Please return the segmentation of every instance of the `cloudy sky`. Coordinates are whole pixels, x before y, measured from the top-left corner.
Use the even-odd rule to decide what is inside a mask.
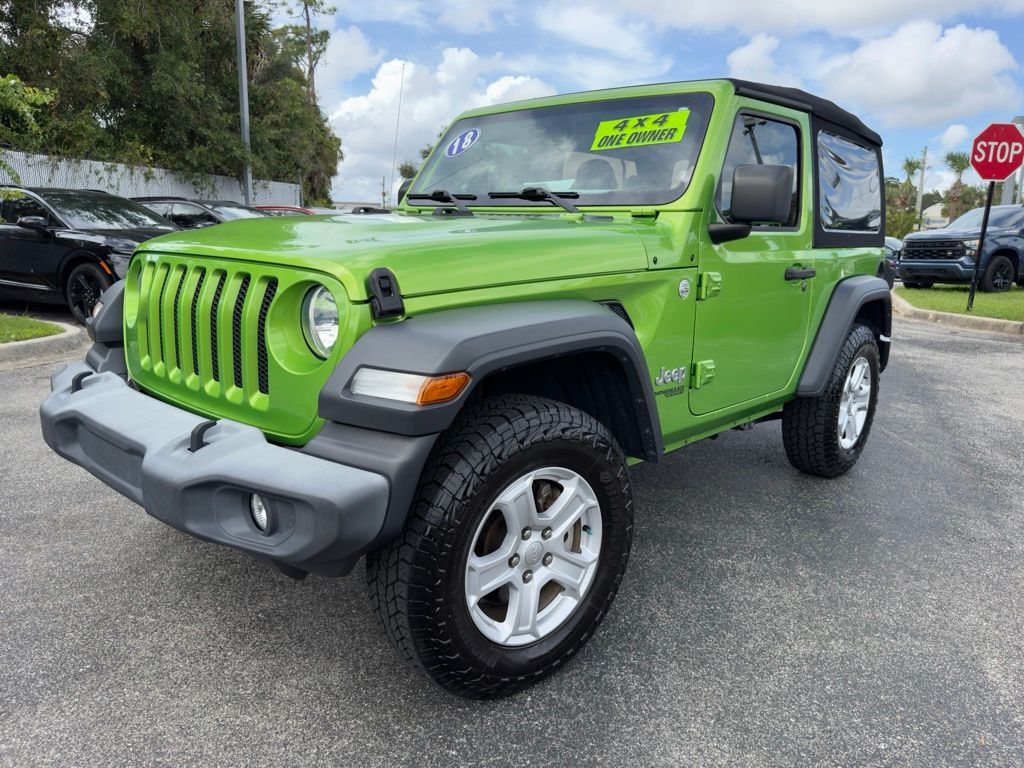
[[[510,3],[493,0],[386,0],[379,2],[336,0],[337,12],[319,21],[334,33],[317,81],[322,105],[344,144],[346,156],[333,183],[334,200],[379,200],[382,175],[390,181],[399,91],[405,66],[404,89],[398,140],[398,161],[414,158],[461,109],[544,95],[632,84],[731,76],[806,88],[856,112],[884,136],[887,174],[897,175],[903,158],[929,148],[928,188],[944,188],[952,177],[940,162],[946,151],[967,149],[971,137],[989,122],[1024,114],[1024,0],[865,0],[837,3],[821,0],[642,0]]]

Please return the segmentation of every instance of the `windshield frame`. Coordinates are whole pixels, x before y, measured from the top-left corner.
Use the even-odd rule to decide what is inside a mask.
[[[440,163],[449,144],[483,120],[529,120],[528,113],[549,113],[553,111],[597,111],[605,104],[632,114],[670,113],[686,107],[689,111],[686,130],[680,144],[696,134],[696,140],[685,149],[680,149],[676,162],[692,160],[688,170],[676,187],[647,190],[633,190],[619,189],[596,193],[579,192],[579,197],[572,196],[572,203],[579,207],[603,209],[650,207],[659,207],[675,203],[691,188],[707,142],[709,130],[714,118],[717,99],[711,90],[673,90],[658,93],[624,96],[605,95],[601,98],[575,100],[562,103],[533,106],[528,103],[519,108],[496,111],[473,112],[456,119],[443,133],[404,197],[400,208],[411,210],[450,207],[448,203],[426,200],[409,201],[408,194],[430,194],[437,187],[443,189],[445,176],[436,182],[428,182],[424,174]],[[490,198],[489,193],[510,193],[523,191],[516,189],[475,190],[478,199],[467,202],[468,207],[478,209],[538,208],[564,213],[547,199],[524,199]],[[561,188],[545,187],[557,196],[567,191]],[[586,154],[583,148],[573,148],[571,153]],[[623,163],[636,161],[609,156]]]
[[[70,229],[86,231],[98,231],[148,229],[159,229],[173,232],[179,230],[172,222],[160,216],[139,202],[107,193],[76,190],[60,190],[46,193],[42,195],[48,205]],[[126,226],[122,226],[115,222],[106,222],[102,225],[80,219],[70,213],[63,203],[72,198],[81,200],[86,199],[104,202],[114,201],[122,207],[144,215],[150,219],[150,223]]]

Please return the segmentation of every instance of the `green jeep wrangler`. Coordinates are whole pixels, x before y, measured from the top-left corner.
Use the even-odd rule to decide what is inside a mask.
[[[624,88],[540,99],[467,112],[450,126],[393,214],[250,219],[149,240],[135,252],[124,280],[109,289],[88,327],[94,343],[85,360],[56,373],[40,419],[49,446],[178,530],[249,553],[293,576],[347,574],[364,553],[371,601],[397,649],[445,688],[466,697],[496,697],[521,689],[563,665],[591,636],[609,608],[625,571],[633,533],[633,504],[628,467],[731,428],[779,418],[788,461],[804,473],[833,478],[853,467],[867,440],[890,344],[890,294],[879,273],[884,234],[880,137],[847,111],[802,91],[729,79]]]

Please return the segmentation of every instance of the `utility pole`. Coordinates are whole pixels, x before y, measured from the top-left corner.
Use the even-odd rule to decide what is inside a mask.
[[[923,153],[920,174],[917,205],[917,231],[921,231],[923,224],[923,201],[925,182],[925,178],[927,167],[927,158],[928,150],[925,146]]]
[[[1024,166],[1020,173],[1012,174],[1002,185],[1001,205],[1011,205],[1018,201],[1024,200],[1024,174]],[[1012,122],[1017,125],[1018,129],[1024,130],[1024,116],[1016,116]]]
[[[381,198],[382,202],[381,207],[384,208],[386,207],[386,192],[385,181],[386,177],[382,175],[381,186]]]
[[[252,176],[251,162],[249,156],[251,151],[248,94],[246,44],[245,35],[244,0],[235,0],[237,53],[238,67],[241,132],[246,156],[243,174],[243,183],[244,201],[246,205],[251,205],[253,201]]]

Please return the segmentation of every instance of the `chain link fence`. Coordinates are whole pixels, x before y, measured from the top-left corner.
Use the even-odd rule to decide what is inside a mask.
[[[177,196],[191,198],[243,201],[244,191],[238,179],[215,175],[185,175],[160,168],[64,158],[5,150],[0,153],[0,183],[17,183],[29,187],[44,187],[96,189],[125,197],[152,196]],[[275,181],[253,180],[253,204],[300,204],[301,192],[299,185]],[[11,170],[18,176],[12,177]]]

